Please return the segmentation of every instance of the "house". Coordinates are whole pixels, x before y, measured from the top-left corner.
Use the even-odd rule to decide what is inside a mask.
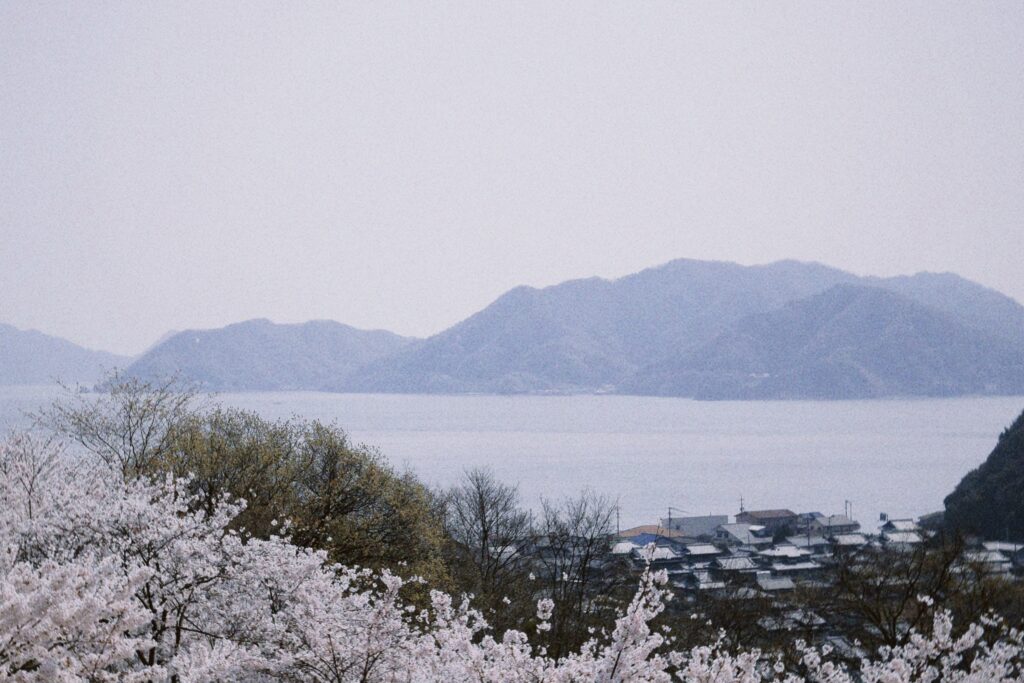
[[[735,572],[742,573],[756,570],[758,566],[754,559],[748,556],[730,556],[728,557],[719,557],[714,560],[713,567],[722,572]]]
[[[620,531],[614,536],[620,540],[628,540],[638,545],[644,545],[664,539],[670,539],[675,540],[684,539],[687,537],[680,532],[666,529],[658,525],[651,524],[649,525],[643,525]]]
[[[742,511],[736,515],[736,522],[746,524],[762,526],[767,530],[769,535],[786,528],[795,529],[799,515],[787,509],[772,509],[766,510]]]
[[[825,536],[815,535],[799,535],[787,537],[786,541],[789,545],[816,553],[827,551],[831,545],[831,540]]]
[[[688,544],[683,546],[683,554],[692,561],[709,561],[722,554],[722,550],[711,544],[703,543],[705,544]]]
[[[791,579],[787,577],[773,577],[770,572],[766,571],[757,572],[756,579],[756,584],[762,591],[769,592],[791,591],[795,589],[795,585]]]
[[[852,533],[848,534],[839,534],[832,537],[831,541],[836,548],[847,550],[859,548],[867,545],[868,541],[867,537],[863,534],[859,533]]]
[[[986,574],[993,575],[1004,575],[1009,573],[1012,568],[1011,560],[1004,554],[996,550],[983,549],[983,550],[968,551],[964,553],[964,560],[967,564],[977,568]]]
[[[611,553],[618,556],[631,554],[633,550],[643,547],[638,545],[630,541],[620,541],[612,545]]]
[[[887,546],[896,549],[911,549],[924,541],[920,527],[912,519],[888,519],[880,528],[881,541]]]
[[[887,519],[884,524],[880,526],[880,531],[883,535],[887,532],[919,532],[920,528],[914,520],[910,519]]]
[[[665,569],[670,571],[683,568],[686,562],[682,553],[667,544],[658,546],[634,548],[630,553],[630,558],[635,567],[640,568],[648,566],[655,570]]]
[[[795,561],[810,557],[811,552],[791,545],[781,545],[762,550],[757,553],[760,557],[772,560],[780,560]]]
[[[759,551],[758,555],[762,562],[769,563],[773,574],[778,575],[794,576],[798,575],[803,576],[816,572],[821,569],[821,565],[811,559],[812,553],[808,550],[790,545],[779,545],[772,548]]]
[[[771,568],[774,574],[797,575],[804,575],[814,573],[822,569],[822,566],[813,561],[807,560],[796,562],[776,562],[772,563]]]
[[[1019,568],[1024,567],[1024,544],[1010,542],[990,541],[983,543],[983,548],[988,551],[993,551],[1001,553],[1011,562],[1012,566]]]
[[[881,537],[884,544],[888,547],[896,549],[910,549],[922,543],[923,539],[917,531],[889,531],[882,533]]]
[[[700,591],[724,589],[726,586],[725,581],[717,580],[713,577],[711,572],[707,570],[698,570],[693,572],[693,578],[696,590]]]
[[[813,534],[817,533],[827,536],[852,533],[857,532],[860,528],[860,524],[844,515],[823,515],[819,513],[812,513],[811,517],[807,522],[807,529]]]
[[[728,515],[707,515],[703,516],[675,517],[662,519],[661,524],[664,529],[679,533],[685,536],[693,538],[713,538],[718,526],[729,523]]]
[[[740,523],[720,525],[716,530],[716,538],[726,543],[733,545],[757,547],[765,547],[771,545],[772,541],[771,536],[763,526]]]

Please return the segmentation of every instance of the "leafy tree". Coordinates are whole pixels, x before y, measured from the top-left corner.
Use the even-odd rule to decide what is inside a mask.
[[[450,585],[443,555],[445,540],[437,505],[428,489],[410,474],[395,473],[374,450],[353,445],[342,428],[313,421],[267,421],[255,413],[210,404],[173,381],[150,382],[115,374],[105,384],[109,391],[97,397],[72,393],[38,414],[38,422],[74,442],[129,479],[169,474],[187,480],[193,503],[209,514],[225,501],[244,499],[247,505],[231,522],[232,527],[259,538],[268,538],[287,527],[301,545],[326,550],[333,561],[376,568],[405,566],[408,573],[422,575],[441,588]]]
[[[609,636],[550,656],[532,633],[509,631],[495,639],[478,611],[436,590],[425,608],[415,609],[401,598],[406,581],[386,571],[375,572],[332,564],[325,553],[296,546],[287,537],[245,538],[232,528],[242,504],[222,501],[209,512],[181,479],[126,477],[118,469],[91,459],[71,459],[27,441],[0,443],[0,659],[0,678],[21,683],[68,682],[306,681],[340,683],[452,682],[511,683],[608,682],[773,683],[915,683],[924,681],[1010,683],[1024,677],[1024,635],[993,619],[956,630],[951,615],[941,610],[902,646],[886,650],[848,669],[828,661],[826,653],[807,646],[799,663],[790,667],[756,650],[727,653],[717,642],[679,651],[670,636],[651,628],[669,598],[666,573],[645,572],[632,598],[620,612],[606,614],[600,626]],[[537,633],[546,633],[560,606],[547,597],[537,602]]]

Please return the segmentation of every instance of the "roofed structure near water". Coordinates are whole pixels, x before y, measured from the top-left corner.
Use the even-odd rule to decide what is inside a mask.
[[[889,545],[898,546],[910,546],[919,544],[924,541],[916,531],[893,531],[891,532],[884,532],[882,535],[882,540]]]
[[[718,525],[729,523],[728,515],[705,515],[703,516],[675,517],[661,519],[661,525],[665,528],[696,538],[713,536]]]
[[[665,538],[686,538],[687,536],[679,531],[668,529],[656,524],[647,524],[620,531],[615,535],[619,538],[624,539],[628,539],[640,536],[648,535]]]
[[[908,532],[917,531],[919,528],[918,524],[912,519],[888,519],[880,528],[880,532]]]
[[[858,547],[868,544],[868,539],[864,534],[856,533],[852,533],[848,534],[840,534],[836,535],[831,539],[836,546],[845,547]]]
[[[789,545],[780,545],[759,551],[759,555],[771,558],[777,558],[796,559],[810,556],[812,554],[807,550]]]
[[[716,531],[716,538],[728,542],[737,544],[754,546],[771,544],[771,537],[764,534],[766,530],[763,526],[740,523],[720,525]]]
[[[683,547],[686,553],[691,556],[713,556],[721,554],[722,550],[711,544],[689,544]]]
[[[831,535],[833,534],[854,533],[860,529],[860,524],[846,516],[837,514],[831,515],[822,515],[819,513],[813,513],[807,521],[806,527],[811,531],[823,533]]]
[[[764,591],[782,591],[793,590],[795,586],[794,582],[789,577],[774,577],[766,572],[764,573],[759,573],[756,578],[756,582],[759,588]]]
[[[785,527],[795,525],[798,519],[797,514],[787,509],[770,509],[766,510],[761,510],[743,511],[736,515],[736,522],[764,526],[772,532]]]
[[[715,559],[715,565],[723,571],[746,571],[755,570],[758,566],[753,559],[747,556],[739,556],[735,557],[723,557]]]
[[[737,520],[741,515],[752,519],[763,520],[791,517],[796,517],[797,514],[788,509],[771,509],[769,510],[763,510],[743,511],[737,515]]]

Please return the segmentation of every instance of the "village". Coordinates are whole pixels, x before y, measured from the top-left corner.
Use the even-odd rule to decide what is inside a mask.
[[[914,613],[913,604],[928,594],[959,594],[980,613],[997,606],[985,604],[985,595],[1009,593],[998,586],[1019,585],[1024,574],[1024,544],[958,537],[943,537],[932,515],[917,519],[891,519],[883,514],[876,529],[870,531],[846,514],[797,513],[787,509],[741,510],[737,515],[669,516],[655,523],[617,531],[611,543],[611,555],[634,576],[648,568],[665,571],[676,598],[673,611],[719,627],[726,626],[732,634],[747,628],[746,641],[763,645],[780,644],[796,634],[804,641],[825,644],[851,661],[863,656],[872,647],[896,642],[913,626],[907,615]]]
[[[800,586],[819,587],[826,585],[837,560],[867,548],[911,552],[925,544],[936,533],[925,520],[883,518],[876,531],[870,532],[845,514],[796,513],[788,509],[742,510],[731,521],[728,515],[683,516],[662,518],[657,525],[643,525],[617,532],[612,548],[612,555],[626,558],[637,571],[646,566],[667,571],[672,586],[691,600],[701,593],[737,586],[748,587],[751,595],[784,593]],[[1020,578],[1024,571],[1024,544],[970,539],[963,555],[963,561],[984,575]]]

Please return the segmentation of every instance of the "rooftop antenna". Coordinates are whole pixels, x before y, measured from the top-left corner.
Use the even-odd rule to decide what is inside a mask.
[[[740,501],[740,513],[742,513],[745,511],[744,506],[744,500],[742,495],[741,494]]]

